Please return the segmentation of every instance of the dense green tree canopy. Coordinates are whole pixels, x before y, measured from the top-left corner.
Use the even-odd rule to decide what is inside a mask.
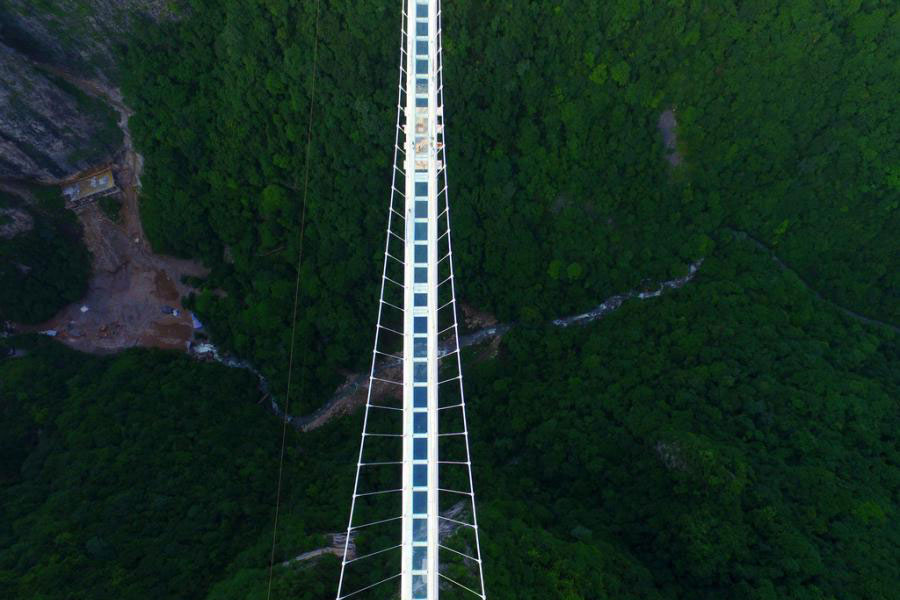
[[[470,393],[470,422],[489,595],[499,599],[592,598],[891,598],[900,578],[895,557],[900,549],[900,532],[892,523],[900,487],[900,454],[895,433],[900,425],[900,338],[888,330],[859,323],[811,296],[801,283],[748,243],[723,241],[688,288],[649,301],[632,300],[598,324],[572,329],[519,326],[504,340],[498,359],[465,363]],[[113,359],[83,358],[55,347],[26,343],[29,357],[0,362],[4,456],[0,573],[5,597],[67,598],[59,582],[84,591],[79,598],[144,598],[148,592],[221,600],[265,599],[280,426],[259,404],[251,375],[162,353],[132,352]],[[344,528],[361,416],[357,413],[313,433],[289,435],[276,562],[325,545],[323,534]],[[330,558],[275,570],[278,597],[333,598],[338,564]]]
[[[633,301],[595,327],[574,330],[516,329],[505,343],[502,359],[474,366],[473,428],[482,442],[473,453],[492,457],[480,476],[491,483],[486,493],[524,501],[537,526],[565,537],[583,535],[624,548],[641,569],[650,573],[656,592],[670,598],[889,598],[900,576],[894,558],[900,548],[900,531],[889,522],[900,490],[900,453],[893,433],[900,424],[900,340],[896,334],[860,324],[813,299],[793,275],[780,271],[752,247],[732,241],[708,259],[696,284],[648,303]]]
[[[645,280],[683,273],[688,263],[709,253],[721,227],[744,230],[771,246],[826,296],[869,316],[898,321],[898,201],[898,123],[892,116],[900,72],[900,16],[888,3],[576,2],[463,2],[445,6],[449,157],[461,291],[466,299],[507,319],[577,311]],[[205,257],[215,272],[195,304],[224,345],[269,367],[285,363],[292,273],[296,263],[312,72],[313,3],[193,0],[187,19],[147,31],[128,53],[126,91],[137,112],[132,123],[138,145],[148,158],[142,210],[150,237],[161,250]],[[321,14],[317,96],[314,111],[300,338],[319,357],[304,381],[334,384],[334,368],[358,364],[367,346],[389,184],[400,3],[369,2],[327,4]],[[678,165],[670,168],[657,122],[664,110],[673,109]]]
[[[489,597],[500,599],[887,599],[899,588],[900,396],[899,282],[900,134],[896,117],[900,59],[900,10],[890,1],[486,1],[458,0],[444,3],[448,144],[459,289],[465,301],[516,323],[497,352],[466,354],[470,420]],[[370,350],[388,195],[400,2],[323,2],[319,36],[318,92],[308,133],[315,4],[293,0],[191,0],[180,20],[138,32],[122,64],[135,141],[146,160],[141,207],[148,235],[159,250],[203,258],[213,271],[191,302],[219,344],[262,367],[278,395],[284,387],[307,149],[311,160],[298,335],[302,391],[294,413],[318,407]],[[152,596],[241,600],[266,598],[280,424],[262,409],[252,376],[165,353],[133,352],[110,358],[83,357],[34,340],[14,340],[29,355],[0,361],[3,459],[0,523],[0,595],[13,598],[144,598]],[[356,412],[308,435],[289,433],[277,563],[324,545],[324,535],[345,528],[361,415]],[[588,327],[561,329],[544,324],[618,293],[684,272],[702,257],[700,274],[683,289],[649,300],[628,300],[617,312]],[[281,597],[333,598],[339,564],[328,558],[276,567],[273,591]],[[866,323],[843,308],[889,324]]]
[[[0,321],[8,320],[23,323],[39,323],[48,319],[67,304],[79,300],[86,292],[90,266],[90,255],[80,239],[81,230],[74,215],[65,209],[57,188],[35,187],[24,193],[28,200],[18,195],[0,193],[0,227],[10,226],[10,236],[0,236]]]
[[[92,598],[201,597],[214,579],[216,570],[240,550],[256,532],[246,526],[269,514],[273,464],[267,460],[276,445],[276,423],[258,417],[252,375],[218,366],[195,364],[186,358],[160,353],[130,352],[113,359],[89,358],[36,339],[21,346],[30,355],[4,362],[0,379],[2,405],[3,483],[0,534],[0,592],[6,598]]]

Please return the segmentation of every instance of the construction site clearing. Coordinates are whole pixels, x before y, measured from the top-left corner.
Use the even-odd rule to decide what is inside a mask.
[[[75,212],[83,230],[83,239],[92,256],[92,270],[86,295],[78,302],[65,307],[49,321],[33,327],[19,327],[18,331],[44,333],[75,349],[93,353],[111,353],[133,347],[149,347],[187,351],[202,325],[181,303],[181,299],[189,295],[194,288],[184,282],[186,277],[204,278],[209,272],[198,262],[155,254],[144,234],[140,220],[138,200],[138,177],[142,160],[127,147],[115,164],[97,168],[61,184],[67,207]],[[110,219],[95,200],[104,196],[118,196],[121,201],[120,215],[116,222]]]
[[[117,186],[112,167],[108,166],[99,169],[92,173],[83,174],[77,179],[63,185],[62,193],[66,200],[66,207],[76,211],[88,203],[93,202],[104,196],[115,194],[120,191]]]
[[[119,115],[118,124],[123,134],[123,146],[112,163],[83,172],[59,183],[68,208],[75,212],[82,226],[84,243],[92,255],[92,269],[85,298],[65,307],[49,321],[35,326],[16,326],[16,332],[43,332],[80,351],[95,353],[111,353],[134,347],[148,347],[188,351],[201,324],[180,302],[195,289],[185,282],[189,278],[205,278],[209,272],[202,264],[155,253],[145,236],[140,218],[139,195],[143,158],[135,151],[128,123],[131,112],[122,100],[121,92],[98,81],[80,79],[62,71],[59,75],[86,93],[107,102]],[[117,195],[122,201],[117,221],[110,220],[95,200],[108,195]]]
[[[202,327],[199,321],[180,304],[193,288],[184,282],[185,276],[205,277],[208,271],[197,262],[155,254],[145,238],[139,220],[136,192],[126,186],[122,193],[122,210],[120,222],[110,220],[96,202],[81,203],[76,212],[83,228],[85,244],[92,253],[92,272],[86,296],[78,302],[66,307],[52,319],[35,329],[79,350],[96,353],[109,353],[132,347],[151,347],[187,351],[196,331]]]

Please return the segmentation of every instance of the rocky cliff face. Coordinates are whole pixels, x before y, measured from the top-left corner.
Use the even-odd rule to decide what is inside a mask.
[[[0,0],[0,179],[32,180],[53,182],[110,160],[121,146],[121,136],[116,126],[116,114],[102,102],[87,95],[66,80],[74,78],[95,79],[114,86],[117,76],[117,58],[133,27],[145,22],[173,17],[180,3],[167,0]]]
[[[0,178],[52,182],[109,160],[119,147],[121,137],[116,130],[114,113],[97,100],[89,97],[50,72],[42,70],[14,50],[0,43]]]

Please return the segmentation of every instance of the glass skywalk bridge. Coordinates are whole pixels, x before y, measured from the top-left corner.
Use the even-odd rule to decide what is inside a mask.
[[[401,600],[435,600],[440,596],[485,598],[459,350],[444,137],[442,41],[440,0],[405,0],[403,6],[400,80],[390,202],[376,334],[360,449],[337,597],[386,597],[384,589],[398,582]]]

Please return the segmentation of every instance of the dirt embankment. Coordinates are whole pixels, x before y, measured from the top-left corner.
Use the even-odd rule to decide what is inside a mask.
[[[54,330],[61,341],[79,350],[97,353],[109,353],[136,346],[186,350],[194,332],[191,316],[180,304],[180,298],[188,294],[192,288],[181,281],[184,276],[204,277],[209,273],[200,263],[154,254],[145,236],[140,219],[138,194],[143,160],[133,147],[128,121],[132,113],[124,103],[120,91],[100,82],[81,79],[63,71],[46,67],[87,93],[104,100],[117,111],[123,135],[123,147],[112,166],[120,190],[121,208],[118,223],[110,220],[95,201],[79,209],[78,216],[84,230],[84,240],[93,257],[91,277],[87,296],[79,302],[66,307],[51,320],[36,327],[22,328],[23,331]]]

